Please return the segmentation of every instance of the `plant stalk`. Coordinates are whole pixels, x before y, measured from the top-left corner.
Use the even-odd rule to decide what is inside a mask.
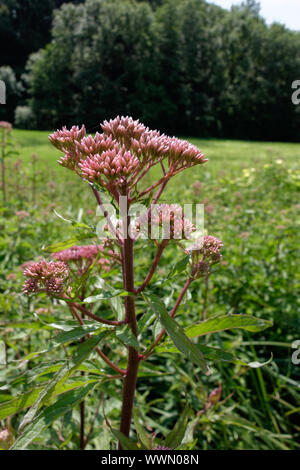
[[[139,361],[138,352],[133,347],[129,346],[128,349],[128,358],[127,373],[124,380],[122,411],[121,417],[120,430],[125,436],[129,437],[134,399]],[[130,217],[127,215],[123,218],[126,225],[125,240],[124,239],[123,253],[124,288],[129,292],[134,292],[134,242],[128,234],[128,229],[130,222]],[[135,300],[133,296],[127,296],[125,299],[125,305],[126,321],[131,329],[133,334],[137,337],[137,325],[135,309]],[[119,448],[121,449],[120,443]]]

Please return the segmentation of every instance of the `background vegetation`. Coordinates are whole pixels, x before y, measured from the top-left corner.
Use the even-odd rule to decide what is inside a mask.
[[[299,141],[300,108],[291,103],[291,83],[300,77],[300,34],[289,30],[280,24],[267,25],[259,13],[259,3],[250,0],[228,11],[202,0],[168,0],[154,1],[116,0],[88,0],[84,2],[34,1],[2,0],[0,12],[1,56],[0,78],[6,78],[9,90],[9,121],[15,119],[17,127],[45,129],[85,122],[92,130],[104,119],[120,114],[137,117],[150,126],[171,133],[208,137],[247,138],[245,139]]]
[[[172,428],[187,400],[190,404],[188,429],[184,441],[184,448],[207,449],[299,449],[299,407],[300,403],[299,366],[291,364],[292,342],[298,338],[300,305],[298,294],[300,277],[299,266],[299,204],[300,174],[298,162],[300,152],[298,144],[280,144],[197,139],[193,140],[210,158],[209,163],[175,178],[164,197],[164,202],[205,203],[205,228],[224,241],[223,263],[208,284],[195,283],[179,313],[181,326],[215,315],[243,313],[273,321],[273,326],[262,332],[249,334],[240,330],[216,334],[209,338],[209,345],[222,348],[247,362],[268,360],[273,353],[273,361],[261,369],[252,369],[230,362],[211,362],[212,375],[207,377],[195,366],[179,354],[174,361],[168,353],[163,352],[140,370],[137,399],[141,422],[148,432],[154,431],[161,438]],[[43,354],[28,361],[22,360],[32,351],[45,349],[45,344],[53,344],[57,333],[44,324],[65,321],[69,315],[67,308],[40,295],[29,301],[20,292],[23,281],[21,264],[40,256],[42,246],[70,238],[76,231],[54,214],[54,209],[64,217],[94,224],[96,207],[85,187],[71,172],[67,174],[56,163],[56,151],[48,144],[46,132],[14,131],[19,153],[7,163],[9,178],[8,206],[1,209],[0,266],[1,292],[0,296],[1,334],[7,345],[8,366],[0,366],[0,423],[9,427],[12,441],[28,405],[18,402],[17,396],[25,392],[32,393],[51,378],[67,352],[61,347],[51,353],[51,359]],[[116,427],[119,419],[120,393],[109,381],[90,394],[86,400],[88,430],[94,421],[88,448],[110,449],[115,441],[104,421],[102,405],[109,420]],[[59,419],[31,445],[32,449],[78,449],[79,407]],[[82,371],[90,370],[85,380],[93,380],[103,374],[104,364],[94,357],[82,364]],[[157,293],[169,300],[181,289],[180,277],[159,287]],[[176,261],[171,248],[164,255],[155,281],[163,279]],[[151,254],[142,249],[138,254],[136,267],[142,280],[144,265],[150,262]],[[223,387],[220,400],[208,409],[208,396],[219,384]],[[39,154],[34,171],[31,156],[33,150]],[[69,354],[76,345],[70,342],[66,347]],[[8,412],[12,415],[9,420],[2,418]],[[80,371],[72,380],[80,380]],[[183,256],[177,251],[178,260]]]

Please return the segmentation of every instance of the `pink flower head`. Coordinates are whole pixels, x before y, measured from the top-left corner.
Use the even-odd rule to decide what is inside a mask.
[[[168,147],[166,141],[166,136],[161,134],[157,131],[151,131],[147,128],[146,130],[139,139],[132,138],[130,144],[132,151],[137,155],[139,159],[143,164],[147,163],[152,160],[152,163],[156,163],[160,161],[167,156],[168,152]]]
[[[68,152],[74,150],[76,141],[81,141],[86,134],[86,130],[83,124],[82,127],[74,126],[69,130],[64,126],[62,130],[58,130],[49,136],[50,142],[59,150],[63,152]]]
[[[167,139],[168,151],[169,161],[170,167],[174,170],[191,167],[198,164],[202,164],[208,161],[197,147],[189,142],[173,137]]]
[[[86,134],[86,130],[83,124],[82,127],[74,126],[69,130],[64,126],[62,130],[58,130],[49,136],[50,142],[59,150],[65,153],[64,157],[61,157],[58,163],[63,166],[71,170],[75,169],[77,164],[81,157],[77,154],[76,143],[82,140]]]
[[[220,250],[223,246],[222,241],[212,236],[204,236],[198,240],[191,250],[192,256],[192,276],[196,278],[209,274],[210,268],[213,265],[220,262],[222,260],[222,256]]]
[[[108,121],[105,120],[101,126],[104,133],[111,136],[123,144],[127,144],[128,145],[131,141],[131,139],[139,140],[144,133],[147,129],[139,120],[135,120],[131,117],[117,116],[115,119]]]
[[[161,230],[161,238],[167,240],[180,240],[189,238],[191,234],[195,229],[194,225],[186,218],[184,216],[181,206],[176,204],[161,204],[152,206],[150,214],[148,211],[137,219],[137,230],[153,238],[158,238],[160,234],[159,233]]]
[[[22,290],[24,294],[35,293],[44,290],[46,291],[48,295],[57,295],[62,293],[65,281],[69,274],[68,266],[63,262],[56,262],[52,261],[48,262],[44,259],[39,262],[31,264],[24,272],[24,276],[28,278],[24,285]]]
[[[75,143],[76,145],[77,152],[81,157],[83,159],[86,157],[99,154],[100,156],[104,152],[114,148],[117,142],[110,135],[102,134],[97,132],[94,137],[90,135],[83,138],[82,140]]]
[[[27,211],[16,211],[16,216],[17,216],[21,219],[23,219],[31,216],[30,215]]]
[[[80,260],[85,259],[93,260],[98,254],[98,253],[103,251],[102,246],[98,245],[86,245],[82,246],[74,246],[68,249],[63,250],[52,254],[52,257],[57,260],[65,262],[72,261],[76,261]]]
[[[140,165],[139,160],[129,151],[127,151],[124,145],[120,148],[116,143],[113,149],[105,151],[101,154],[93,155],[80,162],[79,167],[82,173],[82,176],[92,182],[95,182],[105,187],[109,187],[112,185],[121,185],[125,182],[127,177]]]
[[[12,124],[6,121],[0,121],[0,128],[2,128],[2,129],[7,131],[10,132],[12,131]]]

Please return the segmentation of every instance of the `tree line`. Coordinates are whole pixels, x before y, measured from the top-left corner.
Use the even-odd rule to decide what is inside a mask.
[[[152,1],[122,0],[93,0],[66,2],[48,0],[44,2],[11,0],[3,3],[36,5],[37,12],[48,5],[49,14],[41,15],[45,22],[44,29],[32,44],[27,44],[21,57],[14,57],[14,63],[6,61],[0,69],[0,80],[6,74],[10,96],[6,110],[19,127],[46,129],[86,122],[91,133],[105,119],[120,114],[128,114],[140,119],[151,127],[162,129],[168,133],[209,137],[299,141],[300,107],[292,104],[292,82],[300,78],[300,33],[292,31],[279,24],[266,25],[259,12],[259,3],[249,0],[228,11],[202,0],[157,0]],[[20,22],[19,41],[26,28]],[[1,34],[3,38],[3,15],[0,8]],[[36,19],[40,31],[43,25]]]

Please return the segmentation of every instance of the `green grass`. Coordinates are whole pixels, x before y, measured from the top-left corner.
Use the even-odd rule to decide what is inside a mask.
[[[295,166],[299,165],[300,153],[300,144],[292,143],[264,142],[256,142],[215,139],[190,139],[192,143],[198,146],[209,159],[206,169],[214,175],[224,169],[238,169],[241,165],[247,167],[258,167],[262,164],[274,160],[279,159],[291,166]],[[53,169],[60,169],[57,160],[59,153],[49,142],[48,137],[50,131],[37,131],[15,130],[14,135],[18,145],[19,155],[25,162],[28,161],[33,153],[37,153],[41,160],[42,160]],[[190,179],[190,172],[188,178],[185,173],[185,180]],[[203,173],[201,167],[197,172]]]

